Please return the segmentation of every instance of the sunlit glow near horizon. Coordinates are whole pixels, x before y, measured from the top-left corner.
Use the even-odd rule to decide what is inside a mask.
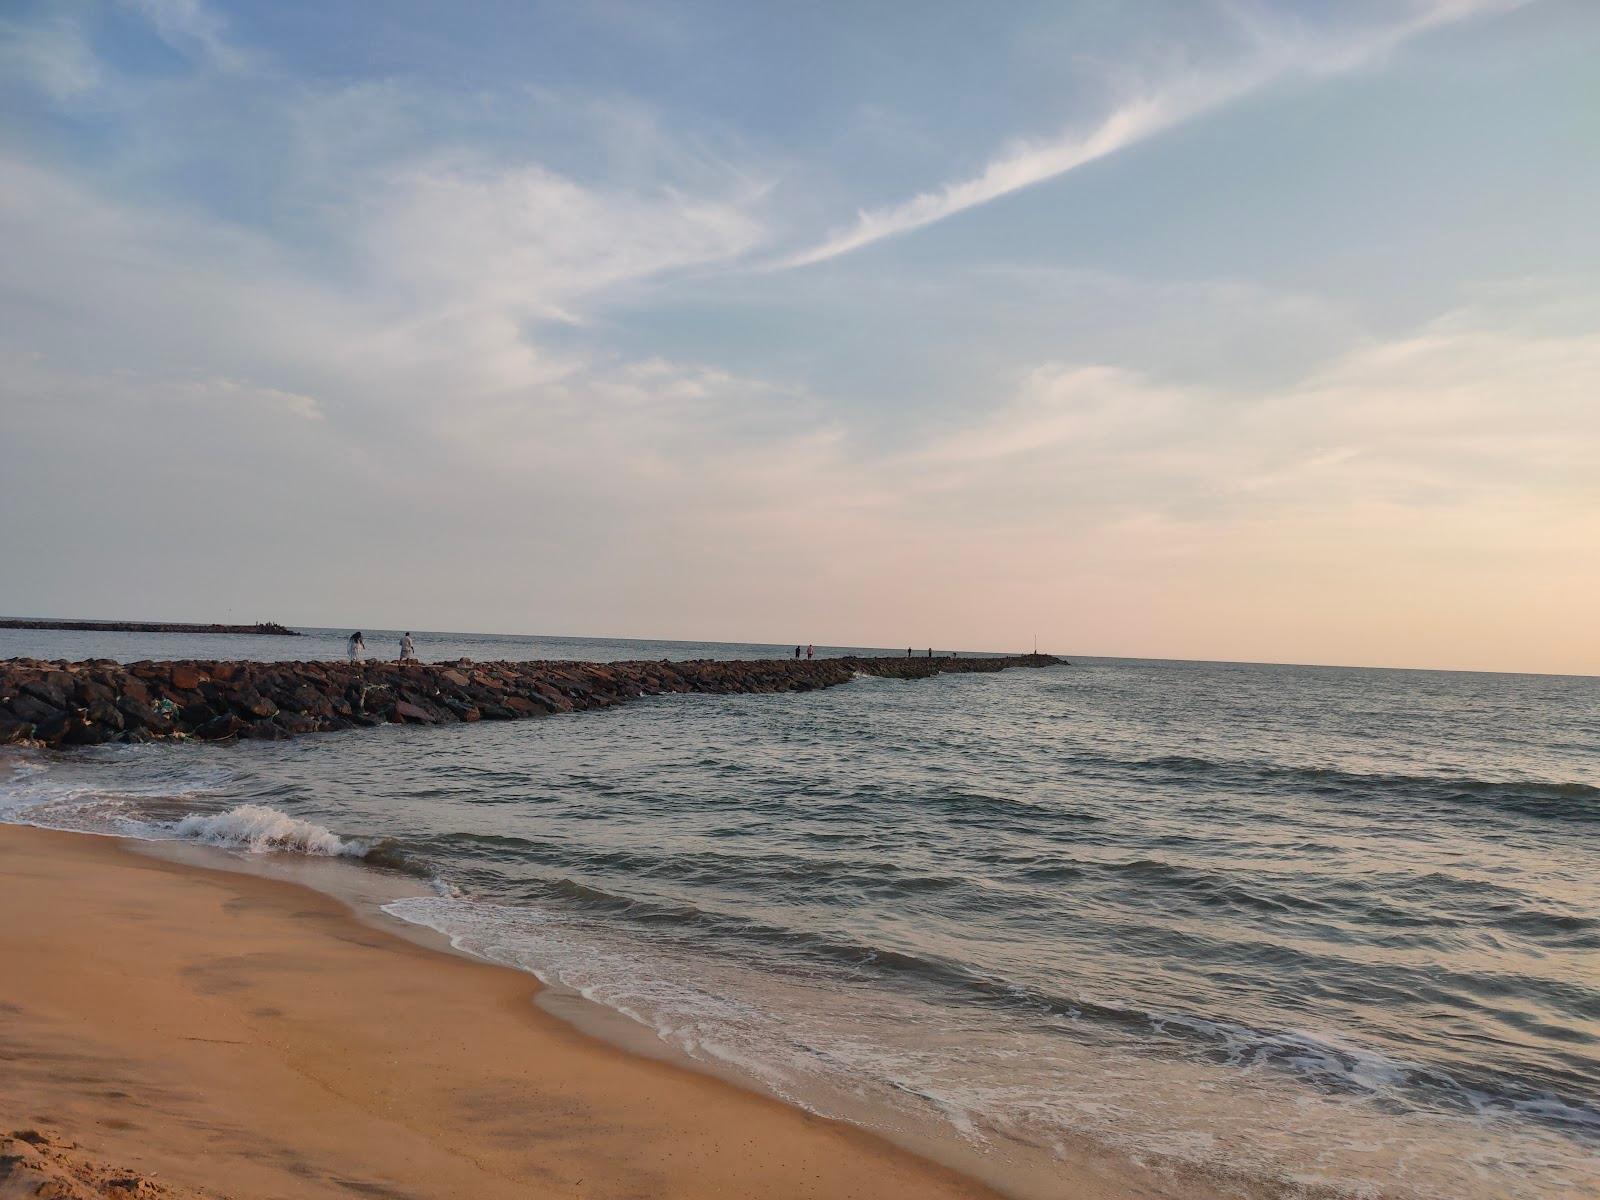
[[[415,4],[21,1],[0,18],[0,476],[6,491],[0,612],[838,644],[1029,649],[1085,654],[1600,674],[1600,154],[1600,6],[1580,0],[1193,0],[791,10],[711,2]]]

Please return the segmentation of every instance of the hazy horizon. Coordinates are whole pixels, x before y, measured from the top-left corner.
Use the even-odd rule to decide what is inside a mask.
[[[368,636],[412,631],[416,636],[551,639],[575,642],[629,642],[772,647],[786,650],[797,643],[793,639],[705,637],[675,634],[582,631],[473,629],[370,622],[335,625],[287,621],[266,617],[209,619],[192,617],[166,618],[148,616],[118,617],[77,614],[0,613],[0,619],[243,625],[274,622],[292,630],[323,632],[343,636],[358,629]],[[1238,659],[1174,655],[1105,653],[1066,646],[1051,646],[1040,643],[1036,652],[1074,661],[1177,663],[1198,665],[1280,667],[1338,670],[1412,671],[1465,674],[1524,675],[1558,678],[1597,678],[1591,673],[1483,668],[1441,667],[1402,663],[1321,662],[1290,660]],[[937,654],[1016,655],[1035,651],[1031,641],[1014,645],[913,645],[913,655],[921,655],[931,648]],[[874,649],[900,653],[903,646],[892,641],[813,638],[798,643],[819,649]],[[375,660],[385,659],[388,646],[368,640],[368,655]],[[425,641],[418,644],[422,659],[429,658]]]
[[[359,625],[487,631],[585,629],[593,636],[760,642],[783,630],[817,644],[1025,648],[1111,657],[1600,675],[1600,402],[1600,154],[1600,6],[1584,0],[1147,0],[981,6],[819,5],[791,12],[713,2],[425,5],[20,2],[0,18],[0,350],[1,610],[22,615],[211,622],[357,617]]]

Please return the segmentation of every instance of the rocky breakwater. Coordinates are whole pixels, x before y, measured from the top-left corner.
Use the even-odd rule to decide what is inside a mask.
[[[126,664],[101,659],[73,662],[14,659],[0,662],[0,742],[65,746],[192,737],[216,742],[243,738],[282,739],[298,734],[400,723],[428,725],[523,718],[614,706],[643,696],[673,693],[767,693],[805,691],[840,685],[859,673],[914,680],[941,673],[998,671],[1009,667],[1054,665],[1063,661],[1044,654],[1003,658],[831,658],[814,660],[569,662],[391,663],[205,661],[151,661]]]
[[[27,618],[0,618],[0,629],[112,632],[229,634],[284,636],[299,637],[301,633],[275,622],[258,622],[250,625],[173,623]]]

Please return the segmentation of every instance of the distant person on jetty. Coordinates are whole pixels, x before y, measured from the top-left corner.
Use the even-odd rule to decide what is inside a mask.
[[[926,657],[930,659],[933,657],[933,652],[932,647],[928,648]]]
[[[814,658],[814,645],[808,644],[806,648],[806,653],[805,657],[809,661]]]
[[[912,648],[908,646],[906,653],[907,657],[909,658],[913,657],[913,652]]]
[[[400,641],[400,661],[415,661],[417,658],[411,633],[407,631],[403,635]]]
[[[365,652],[365,645],[363,635],[360,631],[356,631],[349,637],[347,646],[349,661],[354,662],[360,662]]]
[[[800,646],[796,646],[794,650],[794,658],[797,662],[801,659],[802,649]]]

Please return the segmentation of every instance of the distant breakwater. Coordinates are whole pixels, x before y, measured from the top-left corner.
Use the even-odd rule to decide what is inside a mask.
[[[302,636],[299,632],[274,622],[260,622],[246,625],[234,624],[206,624],[28,618],[0,618],[0,629],[89,631],[95,632],[186,633],[291,636]]]
[[[103,659],[72,662],[19,659],[0,661],[0,742],[66,746],[193,737],[204,740],[269,739],[393,723],[430,725],[534,717],[613,706],[644,696],[677,693],[739,694],[807,691],[844,684],[857,674],[904,679],[1062,664],[1054,655],[1034,654],[992,658],[848,657],[809,660],[568,662],[417,663],[362,662],[149,661],[125,664]]]

